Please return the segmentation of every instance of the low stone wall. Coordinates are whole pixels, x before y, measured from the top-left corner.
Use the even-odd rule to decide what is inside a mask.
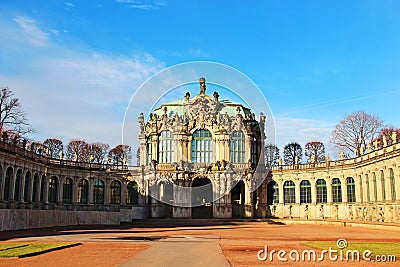
[[[104,224],[109,225],[120,225],[119,216],[119,212],[89,211],[73,211],[51,210],[35,210],[13,209],[0,209],[0,231],[25,229],[47,227],[77,225]]]

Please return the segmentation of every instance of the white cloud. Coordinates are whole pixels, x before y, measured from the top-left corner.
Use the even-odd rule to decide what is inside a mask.
[[[64,2],[64,4],[70,7],[74,7],[75,5],[73,3],[69,2]]]
[[[31,43],[36,46],[46,46],[48,42],[48,34],[43,31],[38,27],[37,22],[33,19],[26,17],[21,16],[17,16],[17,17],[13,19],[18,23],[19,27],[21,28],[25,35],[25,38]]]
[[[274,118],[276,126],[276,143],[282,152],[284,147],[284,146],[290,142],[299,142],[303,148],[305,144],[310,141],[320,141],[324,143],[326,149],[329,149],[329,137],[331,132],[335,125],[332,123],[324,121],[299,118],[279,117]]]
[[[15,31],[15,25],[3,25],[6,31],[16,33],[11,36],[6,36],[4,42],[0,44],[0,48],[16,56],[23,52],[24,58],[23,64],[19,61],[13,60],[13,56],[5,57],[2,66],[14,71],[5,71],[0,74],[1,85],[9,86],[20,99],[23,107],[28,114],[28,118],[32,125],[37,130],[36,139],[42,140],[48,137],[55,137],[60,138],[65,142],[77,137],[84,138],[91,142],[96,141],[106,142],[112,145],[121,144],[122,126],[125,110],[133,93],[150,76],[164,67],[163,63],[146,53],[139,53],[132,56],[120,55],[111,55],[79,47],[61,46],[53,42],[47,34],[39,43],[46,44],[46,49],[26,49],[26,33]],[[19,16],[14,20],[32,33],[40,29],[30,26],[38,24],[32,19]],[[137,124],[135,119],[131,124]]]

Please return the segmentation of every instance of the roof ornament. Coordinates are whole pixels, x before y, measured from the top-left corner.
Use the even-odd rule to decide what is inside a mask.
[[[164,115],[167,115],[168,108],[165,106],[163,110],[164,111]]]
[[[206,83],[205,85],[206,79],[203,77],[202,76],[199,80],[200,86],[200,94],[205,94],[206,88]]]
[[[218,102],[219,95],[217,91],[214,91],[213,97],[214,95],[214,101]]]
[[[186,101],[189,101],[190,97],[190,93],[188,92],[187,91],[185,95]]]
[[[241,110],[240,106],[238,106],[236,110],[237,110],[238,114],[240,114]]]

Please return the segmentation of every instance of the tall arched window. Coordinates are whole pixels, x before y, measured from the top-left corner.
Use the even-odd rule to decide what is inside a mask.
[[[63,198],[62,202],[65,204],[71,204],[72,202],[72,179],[68,178],[67,177],[64,181],[63,186],[63,193],[62,198]]]
[[[31,173],[28,171],[25,176],[24,193],[24,202],[28,202],[29,200],[29,191],[31,184]]]
[[[342,202],[342,198],[341,183],[340,179],[336,178],[335,177],[332,181],[332,190],[333,202]]]
[[[165,131],[162,131],[159,138],[158,147],[158,162],[161,163],[169,163],[173,162],[174,150],[174,137],[172,132],[168,130],[163,130]]]
[[[201,129],[202,130],[197,130],[193,133],[192,140],[192,162],[199,163],[209,163],[212,161],[213,157],[213,148],[212,137],[211,133],[207,130]]]
[[[20,198],[20,194],[22,178],[22,170],[20,169],[19,168],[16,175],[15,186],[14,197],[14,201],[18,202]]]
[[[111,197],[110,201],[112,205],[113,204],[120,204],[121,200],[121,185],[119,181],[114,180],[110,185]]]
[[[355,187],[355,182],[353,178],[351,177],[347,177],[346,181],[347,191],[347,199],[349,203],[353,203],[356,202]]]
[[[307,180],[302,180],[300,184],[300,203],[311,203],[311,183]]]
[[[258,162],[258,152],[259,154],[258,147],[258,143],[256,137],[252,136],[251,139],[251,163],[255,166],[257,166]]]
[[[370,187],[369,178],[368,174],[365,175],[366,191],[366,198],[367,202],[370,202],[370,190],[369,185]]]
[[[290,204],[295,203],[295,185],[293,181],[289,180],[290,181],[285,181],[283,188],[284,190],[284,203],[286,204]]]
[[[230,161],[234,163],[242,163],[246,162],[245,155],[245,139],[244,135],[242,131],[234,131],[230,136]]]
[[[146,165],[149,165],[151,163],[152,159],[153,150],[152,147],[152,136],[150,136],[147,138],[146,147],[147,156],[146,159]]]
[[[132,181],[127,184],[127,193],[128,195],[126,200],[127,204],[132,205],[137,205],[138,203],[138,195],[139,197],[138,190],[138,186],[136,182]]]
[[[391,200],[394,201],[396,200],[396,192],[395,181],[394,172],[392,168],[390,168],[389,171],[390,186],[391,190]]]
[[[317,203],[326,203],[327,201],[327,185],[325,180],[323,179],[318,179],[316,182],[316,192],[317,194],[316,199]]]
[[[272,181],[268,183],[267,188],[267,204],[270,205],[279,203],[279,188],[278,184],[274,181]]]
[[[12,167],[8,167],[6,173],[4,188],[4,200],[9,201],[11,200],[11,186],[13,178],[13,171]]]
[[[78,183],[77,200],[78,203],[83,204],[87,204],[88,202],[88,191],[89,193],[88,181],[85,179],[80,179]]]
[[[94,182],[94,202],[96,204],[103,204],[104,202],[104,182],[98,179]]]
[[[377,199],[377,181],[375,172],[373,172],[372,175],[373,188],[374,192],[374,200],[376,203]]]
[[[57,199],[58,183],[58,179],[54,176],[52,177],[51,177],[49,181],[48,196],[48,202],[51,203],[57,203]]]
[[[381,171],[381,180],[382,196],[382,201],[386,201],[386,189],[385,176],[383,171]]]

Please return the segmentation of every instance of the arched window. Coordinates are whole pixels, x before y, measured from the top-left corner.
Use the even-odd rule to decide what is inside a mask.
[[[372,175],[373,188],[374,192],[374,200],[376,203],[377,199],[377,181],[375,172],[373,172]]]
[[[311,183],[307,180],[302,180],[300,184],[300,203],[311,203]]]
[[[316,199],[317,203],[326,203],[327,201],[327,185],[325,180],[323,179],[318,179],[316,182],[316,192],[317,194]]]
[[[13,169],[10,167],[8,167],[6,173],[4,188],[4,200],[9,201],[11,200],[11,186],[13,178]]]
[[[366,198],[367,202],[370,202],[370,193],[369,182],[369,178],[368,174],[365,175],[366,191]]]
[[[32,201],[35,202],[39,201],[38,192],[39,184],[40,182],[38,173],[35,173],[34,178],[33,184]]]
[[[63,186],[63,198],[62,202],[65,204],[71,204],[72,202],[72,179],[68,178],[67,177],[64,181]]]
[[[113,204],[120,204],[121,200],[121,185],[119,181],[114,180],[110,185],[111,197],[110,201],[112,205]]]
[[[14,197],[14,201],[18,202],[20,198],[20,193],[22,178],[22,170],[20,169],[19,168],[16,175],[15,186]]]
[[[28,171],[25,176],[24,193],[24,202],[28,202],[29,200],[29,191],[31,184],[31,173]]]
[[[284,203],[286,204],[290,204],[295,203],[295,185],[293,181],[289,180],[290,181],[285,181],[283,188],[284,190]]]
[[[244,163],[246,162],[245,155],[245,139],[244,135],[242,131],[234,131],[230,136],[230,161],[234,163]]]
[[[88,191],[89,193],[88,181],[85,179],[80,179],[78,183],[77,200],[78,203],[83,204],[87,204],[88,202]]]
[[[147,156],[146,159],[146,165],[147,165],[151,164],[153,151],[152,146],[152,136],[150,136],[147,138],[146,147]]]
[[[104,202],[104,182],[98,179],[94,181],[94,203],[97,204],[103,204]]]
[[[386,201],[386,189],[385,180],[385,176],[383,171],[381,171],[381,180],[382,196],[382,201]]]
[[[251,163],[255,166],[257,166],[258,162],[258,144],[257,140],[253,135],[251,138]]]
[[[268,183],[267,188],[267,204],[270,205],[279,203],[279,189],[278,184],[274,181],[272,181]]]
[[[51,177],[49,181],[48,196],[48,202],[51,203],[56,203],[57,201],[57,196],[58,182],[56,177],[54,176],[52,177]]]
[[[391,190],[391,200],[394,201],[396,200],[396,194],[395,181],[394,172],[392,168],[390,168],[389,171],[390,186]]]
[[[168,130],[163,130],[165,131],[162,131],[159,138],[158,147],[158,162],[161,163],[169,163],[173,162],[174,150],[174,137],[172,132]]]
[[[126,200],[127,204],[132,205],[137,205],[138,203],[138,195],[139,197],[138,190],[138,186],[136,182],[132,181],[127,184],[127,193],[128,195]]]
[[[355,187],[355,182],[353,178],[351,177],[347,177],[346,181],[347,191],[347,200],[349,203],[353,203],[356,202]]]
[[[192,162],[199,163],[209,163],[212,161],[213,157],[213,148],[212,137],[211,133],[207,130],[197,130],[193,133],[192,140]]]
[[[342,195],[341,186],[341,182],[338,178],[334,178],[332,181],[332,190],[333,202],[342,202]]]

